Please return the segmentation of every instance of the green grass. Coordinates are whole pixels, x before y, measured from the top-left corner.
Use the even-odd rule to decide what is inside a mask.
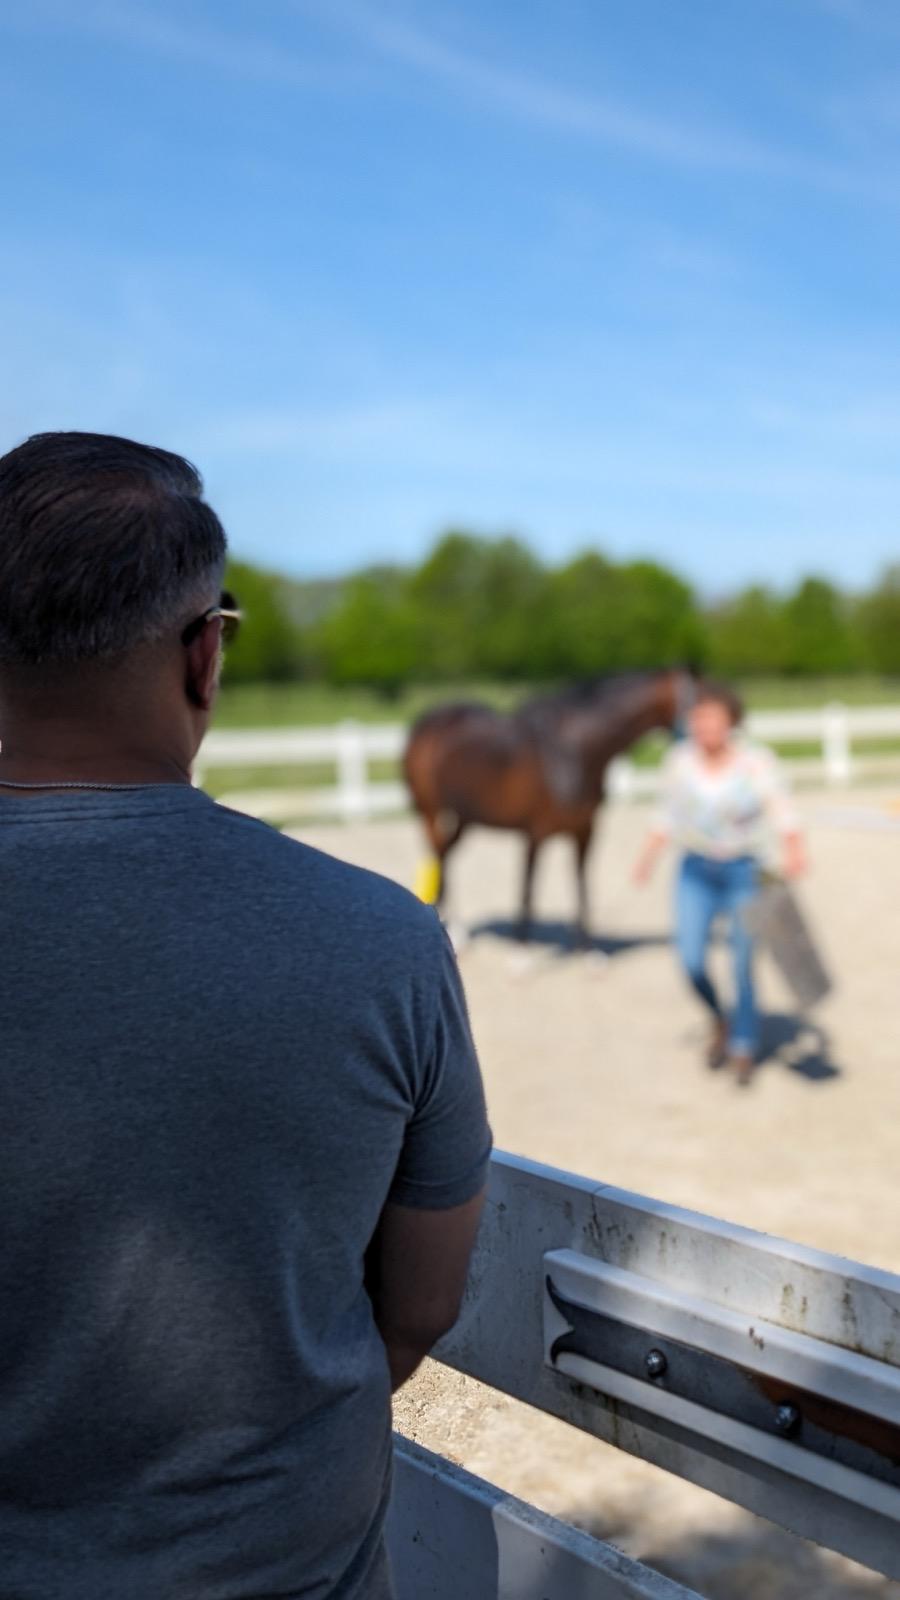
[[[801,679],[783,678],[759,678],[738,685],[749,708],[759,710],[817,708],[832,702],[841,702],[849,706],[900,704],[900,681],[886,679],[873,675]]]
[[[369,723],[407,723],[429,706],[451,699],[483,699],[503,710],[538,690],[535,686],[500,683],[445,685],[412,685],[392,699],[363,688],[339,688],[316,683],[240,685],[222,689],[215,725],[222,728],[294,726],[326,726],[348,719]],[[900,682],[866,676],[813,679],[755,679],[740,686],[749,707],[759,710],[816,707],[838,700],[848,705],[900,704]]]
[[[216,799],[231,794],[282,788],[289,790],[314,789],[327,789],[337,785],[337,771],[334,763],[322,762],[292,765],[226,767],[205,761],[201,755],[200,765],[203,789]],[[374,783],[399,781],[400,775],[399,764],[389,760],[371,760],[368,765],[369,780]]]
[[[526,686],[501,684],[414,685],[392,698],[364,688],[340,688],[314,683],[279,684],[242,685],[222,688],[215,718],[215,726],[221,728],[301,726],[329,726],[347,719],[368,723],[407,723],[430,706],[452,699],[485,700],[501,709],[510,707],[534,691]]]

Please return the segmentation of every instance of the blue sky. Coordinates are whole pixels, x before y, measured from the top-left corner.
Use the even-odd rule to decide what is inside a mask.
[[[335,573],[366,561],[415,559],[444,525],[522,533],[553,561],[593,543],[618,556],[653,554],[677,566],[710,594],[758,577],[781,585],[812,569],[861,585],[900,548],[900,0],[204,0],[0,0],[0,310],[0,449],[41,428],[80,427],[128,433],[184,451],[198,463],[237,553],[296,574]]]

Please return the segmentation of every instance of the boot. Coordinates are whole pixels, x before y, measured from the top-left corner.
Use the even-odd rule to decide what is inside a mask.
[[[715,1022],[708,1046],[706,1058],[708,1067],[712,1070],[717,1070],[724,1066],[728,1057],[729,1027],[725,1017],[720,1017]]]
[[[730,1061],[731,1068],[733,1072],[737,1086],[744,1088],[749,1086],[752,1079],[755,1063],[754,1058],[750,1053],[740,1052],[732,1055]]]

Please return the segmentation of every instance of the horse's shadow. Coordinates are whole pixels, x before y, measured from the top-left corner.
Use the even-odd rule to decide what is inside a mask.
[[[481,921],[467,927],[465,936],[469,942],[485,936],[511,941],[521,950],[546,950],[562,955],[580,952],[612,958],[640,948],[661,947],[671,944],[670,936],[662,934],[619,936],[589,934],[582,937],[568,921],[532,921],[526,941],[521,938],[521,923],[511,919],[494,918]]]
[[[762,1040],[757,1062],[758,1067],[781,1065],[812,1082],[822,1083],[832,1081],[842,1075],[842,1070],[832,1059],[830,1040],[825,1030],[809,1018],[785,1013],[768,1013],[762,1019]]]

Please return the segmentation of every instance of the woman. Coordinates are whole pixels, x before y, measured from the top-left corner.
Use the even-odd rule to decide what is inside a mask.
[[[672,749],[664,766],[663,808],[645,843],[634,873],[639,883],[648,881],[660,853],[671,840],[682,850],[676,893],[676,938],[678,953],[689,980],[715,1020],[707,1060],[715,1068],[730,1060],[739,1084],[749,1084],[759,1044],[759,1021],[753,983],[753,942],[741,913],[758,891],[761,857],[768,856],[773,833],[780,840],[780,870],[791,879],[806,870],[805,847],[778,762],[771,752],[738,736],[744,710],[738,695],[724,684],[701,684],[688,717],[689,737]],[[729,1021],[707,972],[706,955],[713,923],[721,913],[729,918],[737,996],[733,1017]]]

